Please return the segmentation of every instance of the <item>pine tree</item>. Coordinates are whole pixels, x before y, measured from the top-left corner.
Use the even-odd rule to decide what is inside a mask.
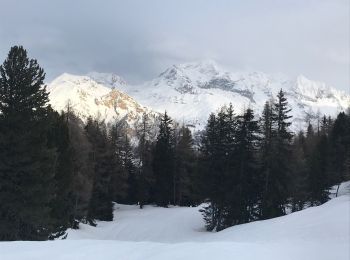
[[[174,163],[174,135],[172,127],[172,120],[165,112],[161,119],[157,139],[154,150],[153,163],[153,169],[155,177],[155,200],[157,205],[161,206],[166,207],[172,202],[173,195]]]
[[[36,60],[28,58],[26,50],[19,45],[11,48],[7,58],[0,67],[0,181],[1,185],[0,192],[0,240],[44,240],[48,238],[52,226],[50,216],[50,203],[53,197],[54,169],[54,164],[56,157],[55,151],[49,148],[47,142],[49,108],[48,104],[48,94],[44,85],[45,73]]]

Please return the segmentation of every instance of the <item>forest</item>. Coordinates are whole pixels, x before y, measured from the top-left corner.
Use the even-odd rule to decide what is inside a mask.
[[[36,60],[28,57],[27,52],[22,46],[13,46],[0,68],[0,241],[25,240],[46,240],[65,237],[67,228],[78,229],[81,222],[96,225],[96,220],[113,221],[113,203],[138,204],[141,211],[144,205],[152,204],[161,207],[172,205],[187,206],[203,205],[201,210],[208,231],[219,231],[235,225],[282,216],[308,207],[322,204],[328,201],[330,188],[350,179],[350,110],[341,112],[336,117],[320,116],[315,124],[307,121],[307,128],[297,133],[291,130],[291,111],[286,94],[282,88],[273,99],[266,101],[262,114],[257,114],[249,107],[242,113],[236,113],[241,110],[233,104],[228,104],[209,116],[205,130],[193,133],[189,127],[173,120],[165,111],[155,123],[146,113],[135,125],[129,127],[123,119],[110,126],[96,118],[89,118],[85,123],[76,115],[68,102],[65,111],[54,111],[48,103],[48,92],[45,87],[45,73]]]

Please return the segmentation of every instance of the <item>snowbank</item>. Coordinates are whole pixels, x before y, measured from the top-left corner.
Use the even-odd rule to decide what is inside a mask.
[[[69,230],[68,240],[44,242],[6,242],[0,243],[0,260],[38,260],[43,259],[62,260],[85,259],[83,260],[110,259],[150,259],[154,260],[177,259],[222,259],[297,260],[346,260],[350,259],[350,195],[343,195],[328,202],[318,207],[314,207],[283,217],[236,226],[217,233],[204,232],[201,216],[197,208],[189,208],[175,207],[167,209],[149,206],[141,210],[136,206],[116,205],[115,222],[99,222],[96,228],[85,225],[79,230]]]

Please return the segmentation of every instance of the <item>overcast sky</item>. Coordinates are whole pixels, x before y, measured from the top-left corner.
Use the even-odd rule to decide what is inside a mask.
[[[30,56],[36,58],[46,71],[49,81],[63,72],[82,74],[92,71],[114,72],[125,78],[128,82],[135,83],[153,78],[170,65],[185,62],[207,59],[213,59],[225,67],[235,70],[256,70],[268,73],[283,73],[292,77],[302,74],[309,78],[325,82],[346,91],[349,85],[350,7],[349,0],[175,0],[92,0],[0,0],[0,60],[4,60],[11,46],[19,44],[28,49]]]

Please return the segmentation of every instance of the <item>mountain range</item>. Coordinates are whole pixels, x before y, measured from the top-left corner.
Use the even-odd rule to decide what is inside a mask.
[[[94,72],[80,76],[64,73],[47,85],[50,93],[50,102],[53,108],[59,111],[67,109],[67,104],[84,122],[89,116],[96,117],[109,123],[113,123],[117,120],[125,119],[130,126],[142,117],[145,112],[155,118],[166,110],[176,121],[187,124],[195,130],[203,129],[210,113],[215,112],[222,106],[232,103],[237,114],[249,107],[253,108],[257,114],[261,113],[265,102],[274,98],[279,90],[283,89],[288,99],[289,104],[292,109],[293,121],[292,128],[296,131],[304,128],[306,123],[310,120],[316,120],[319,116],[326,115],[334,116],[339,112],[348,108],[350,103],[350,96],[344,92],[317,81],[312,81],[301,75],[293,79],[283,75],[272,75],[260,72],[232,72],[224,69],[211,60],[175,65],[168,68],[152,80],[136,85],[129,84],[118,75],[111,73],[100,73]]]

